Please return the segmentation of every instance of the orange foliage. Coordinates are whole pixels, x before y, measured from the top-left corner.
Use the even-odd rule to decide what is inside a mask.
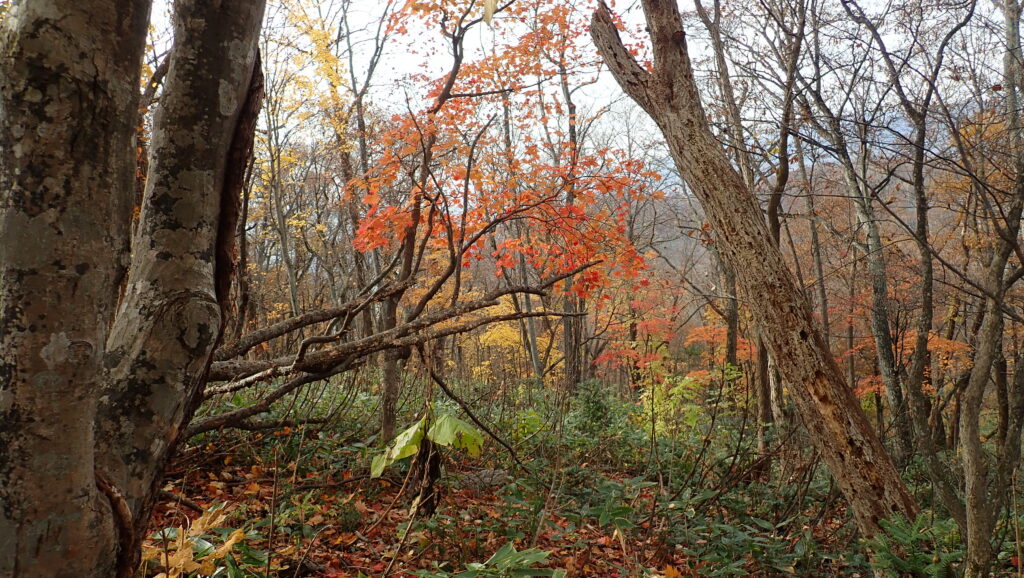
[[[693,345],[703,345],[707,347],[704,354],[707,361],[714,364],[721,364],[725,362],[727,335],[727,328],[715,326],[700,326],[690,330],[684,343],[688,346]],[[746,339],[737,337],[737,359],[741,361],[753,361],[756,357],[756,346]]]
[[[576,41],[586,32],[585,14],[572,7],[535,1],[513,4],[495,17],[493,54],[459,63],[439,78],[413,75],[423,95],[421,108],[391,118],[391,127],[380,135],[374,148],[383,152],[368,174],[352,182],[365,208],[356,243],[358,250],[396,250],[410,232],[434,249],[450,251],[463,268],[490,257],[498,277],[524,262],[541,276],[569,271],[588,263],[601,262],[573,278],[572,290],[578,297],[589,297],[616,278],[632,278],[645,262],[626,237],[627,202],[649,194],[646,183],[657,181],[657,173],[617,149],[587,149],[569,140],[564,125],[586,121],[579,112],[571,114],[551,84],[569,73],[586,83],[597,74],[597,59],[589,43]],[[478,16],[473,2],[409,2],[401,18],[444,29],[451,39],[469,28],[466,18]],[[526,33],[511,23],[527,15],[532,25]],[[537,122],[551,127],[546,136],[536,133]],[[486,251],[485,237],[495,236],[494,246]],[[507,128],[495,121],[499,116],[508,118]],[[515,142],[506,130],[517,131]],[[405,27],[393,22],[394,30]]]
[[[881,375],[869,375],[859,379],[854,390],[855,395],[862,397],[873,394],[882,394],[884,391],[884,384]]]

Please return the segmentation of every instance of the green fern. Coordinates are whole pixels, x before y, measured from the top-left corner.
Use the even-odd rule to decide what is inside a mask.
[[[866,541],[866,546],[873,554],[872,567],[894,576],[910,576],[924,578],[941,578],[957,576],[955,564],[963,559],[963,551],[954,546],[962,543],[958,537],[958,530],[953,520],[935,520],[931,515],[921,514],[912,522],[900,517],[880,522],[885,533]]]

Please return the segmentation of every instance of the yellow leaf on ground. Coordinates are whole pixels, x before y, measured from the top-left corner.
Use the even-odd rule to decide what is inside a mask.
[[[246,531],[242,529],[236,529],[231,533],[226,541],[209,556],[210,559],[219,559],[224,557],[231,551],[235,544],[245,539],[246,535]]]

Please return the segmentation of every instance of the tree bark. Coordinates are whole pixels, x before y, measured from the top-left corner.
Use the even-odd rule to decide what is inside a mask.
[[[256,42],[263,11],[262,1],[211,3],[200,0],[178,0],[175,6],[175,42],[167,79],[168,90],[154,121],[152,156],[137,234],[133,242],[132,261],[125,292],[108,340],[108,364],[111,369],[99,412],[97,462],[126,499],[137,539],[145,532],[154,493],[168,455],[195,409],[192,405],[203,385],[213,349],[222,331],[221,303],[228,295],[217,295],[216,276],[219,226],[228,216],[222,209],[222,195],[239,195],[241,182],[233,191],[225,191],[229,152],[238,119],[246,100],[256,56]],[[224,233],[233,239],[234,220]],[[138,543],[124,544],[135,554]]]
[[[85,0],[73,3],[34,0],[17,5],[5,18],[0,63],[0,146],[6,151],[0,158],[0,277],[0,543],[0,576],[132,576],[153,498],[165,461],[192,411],[220,330],[224,279],[229,283],[234,223],[224,212],[236,206],[242,174],[228,171],[229,151],[241,146],[238,121],[252,76],[256,34],[262,18],[263,0],[216,3],[180,0],[175,5],[176,32],[167,85],[156,120],[142,212],[130,253],[128,247],[135,179],[134,131],[138,112],[140,74],[150,2]]]
[[[965,486],[964,490],[967,533],[965,539],[967,550],[965,576],[974,577],[986,576],[994,553],[990,540],[994,528],[997,511],[993,511],[989,489],[989,461],[982,445],[980,427],[981,407],[992,369],[1001,349],[1003,322],[999,300],[1002,296],[1001,285],[1002,270],[1006,262],[1007,251],[994,259],[987,276],[986,286],[998,296],[985,298],[982,324],[976,338],[973,364],[967,386],[963,394],[959,417],[959,424],[961,435],[960,444],[963,462]]]
[[[871,304],[870,327],[875,343],[878,368],[884,387],[891,414],[894,432],[893,443],[897,463],[905,467],[912,454],[912,432],[896,361],[889,310],[887,265],[877,219],[872,202],[871,194],[863,180],[864,173],[859,178],[853,173],[852,162],[844,161],[844,173],[849,193],[855,206],[858,224],[866,230],[866,240],[863,246],[867,271],[871,289]],[[846,142],[839,137],[838,142]]]
[[[0,221],[0,576],[111,576],[117,539],[107,500],[97,488],[93,457],[94,424],[108,327],[123,274],[128,235],[134,191],[134,131],[138,107],[140,74],[149,10],[149,1],[84,0],[71,3],[53,0],[17,3],[4,18],[0,39]]]
[[[1004,277],[1009,258],[1018,242],[1024,205],[1024,134],[1019,108],[1023,72],[1020,30],[1021,7],[1017,0],[1003,0],[1003,9],[1006,50],[1004,57],[1004,89],[1006,93],[1007,129],[1011,150],[1014,174],[1009,205],[1004,211],[1005,221],[998,215],[992,215],[994,228],[999,232],[999,240],[991,255],[984,282],[986,290],[979,329],[974,343],[975,351],[967,386],[963,393],[959,417],[960,439],[965,487],[967,534],[966,538],[967,548],[965,575],[970,578],[986,576],[995,553],[991,541],[997,518],[1007,500],[1009,475],[1004,474],[1000,480],[999,472],[1012,471],[1020,454],[1019,426],[1015,426],[1013,450],[1001,451],[996,464],[987,454],[982,446],[980,422],[985,392],[1002,349],[1004,323],[1002,301],[1009,287]]]
[[[797,160],[803,188],[807,198],[807,210],[809,217],[809,224],[812,256],[816,280],[815,287],[817,292],[819,311],[821,322],[823,339],[831,348],[831,330],[824,264],[819,234],[815,201],[815,194],[811,187],[811,175],[807,170],[805,154],[801,143],[798,139],[795,146]]]
[[[665,136],[677,168],[701,202],[715,230],[724,255],[734,264],[740,288],[750,301],[752,314],[792,393],[792,397],[815,444],[853,510],[858,527],[867,537],[881,533],[880,520],[899,514],[913,519],[918,508],[859,406],[813,322],[810,305],[787,268],[779,250],[773,244],[756,199],[733,168],[710,131],[694,79],[679,11],[674,0],[644,0],[643,5],[654,51],[654,66],[650,72],[639,66],[622,44],[607,7],[602,4],[593,16],[591,32],[597,46],[619,84],[653,118]]]

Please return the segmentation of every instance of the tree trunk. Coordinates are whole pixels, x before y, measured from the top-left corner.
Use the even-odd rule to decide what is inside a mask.
[[[720,277],[722,281],[723,301],[723,308],[725,312],[726,330],[725,357],[725,363],[733,367],[738,367],[739,314],[736,274],[730,263],[724,259],[717,259],[720,266]]]
[[[812,255],[816,280],[816,286],[823,339],[831,348],[831,333],[826,282],[821,243],[820,243],[814,192],[811,186],[811,177],[807,170],[802,144],[798,140],[795,147],[798,160],[801,179],[807,199],[807,211],[810,217],[809,224]]]
[[[1009,287],[1004,277],[1009,258],[1018,242],[1024,205],[1024,137],[1019,108],[1023,74],[1020,29],[1021,7],[1018,0],[1003,0],[1003,9],[1006,50],[1004,57],[1004,86],[1006,94],[1007,128],[1013,162],[1014,175],[1009,205],[1001,215],[993,215],[994,225],[999,232],[999,242],[993,250],[984,281],[987,294],[984,300],[981,323],[974,343],[975,352],[967,386],[963,393],[959,419],[961,452],[963,457],[967,527],[967,550],[965,576],[970,578],[986,576],[994,554],[991,541],[997,518],[1007,498],[1011,472],[1019,459],[1019,427],[1015,426],[1012,452],[1000,451],[995,468],[982,446],[980,423],[983,401],[993,368],[1002,352],[1003,326],[1002,301]]]
[[[850,505],[859,528],[867,537],[881,532],[879,521],[898,514],[913,518],[918,508],[845,382],[839,369],[814,325],[810,305],[787,268],[779,250],[773,244],[756,199],[733,168],[710,131],[695,83],[678,8],[674,0],[644,0],[643,4],[655,56],[652,73],[639,66],[621,43],[608,9],[602,4],[592,18],[592,35],[606,63],[622,88],[651,115],[665,136],[677,167],[700,201],[713,226],[725,257],[733,263],[740,288],[750,303],[753,316],[790,389],[796,405],[813,440]]]
[[[114,570],[117,538],[106,499],[97,488],[93,455],[94,426],[107,334],[123,273],[127,242],[134,191],[134,137],[141,63],[149,14],[149,1],[86,0],[70,3],[54,0],[20,2],[5,16],[0,38],[0,273],[0,576],[110,576]]]
[[[223,209],[236,210],[242,172],[226,170],[240,146],[238,121],[252,76],[256,36],[262,16],[263,1],[221,3],[181,0],[176,5],[176,37],[166,91],[156,120],[142,213],[131,253],[128,249],[135,171],[133,136],[137,117],[139,81],[150,2],[84,0],[74,3],[35,0],[19,4],[5,17],[0,66],[0,145],[6,153],[0,156],[0,288],[0,513],[0,576],[132,576],[161,469],[193,409],[220,327],[224,294],[235,222]],[[133,258],[127,283],[122,286],[128,254]]]
[[[398,403],[401,392],[402,369],[397,352],[386,352],[383,358],[382,377],[381,441],[384,444],[388,443],[394,438],[397,426],[397,419]]]
[[[974,361],[966,388],[963,394],[959,418],[961,437],[960,444],[963,462],[965,485],[965,502],[967,533],[965,539],[967,550],[965,576],[974,577],[986,576],[994,553],[990,542],[995,523],[995,517],[989,492],[989,464],[981,442],[980,416],[984,393],[991,377],[991,370],[1000,352],[1003,324],[1001,309],[997,298],[990,297],[985,300],[982,325],[976,337]],[[985,285],[990,289],[994,288],[1001,298],[1000,284],[1005,257],[994,259]]]
[[[766,479],[771,473],[772,459],[768,451],[769,429],[775,421],[772,409],[772,402],[771,381],[769,375],[769,355],[761,337],[758,333],[757,342],[757,356],[755,368],[755,401],[757,424],[757,450],[763,465],[759,467],[755,474],[759,479]]]
[[[218,238],[234,240],[235,224],[222,202],[237,203],[246,154],[236,166],[228,166],[239,117],[246,103],[256,58],[256,42],[263,11],[262,1],[213,3],[197,0],[178,0],[175,6],[175,40],[167,82],[168,88],[154,121],[152,156],[126,289],[108,340],[107,364],[111,368],[99,414],[97,462],[125,498],[137,540],[144,534],[152,501],[165,461],[195,409],[194,401],[204,382],[211,354],[222,329],[222,307],[229,294],[222,278],[230,257],[217,258]],[[251,111],[249,134],[238,137],[251,143],[257,109]],[[238,181],[230,186],[229,168],[237,174]],[[131,544],[134,557],[138,542]]]
[[[851,195],[858,195],[854,199],[859,225],[866,229],[865,258],[871,289],[871,305],[870,328],[875,342],[878,367],[885,390],[894,428],[893,444],[897,463],[905,467],[912,454],[912,431],[897,368],[889,312],[886,262],[879,229],[870,194],[851,176],[847,182]]]

